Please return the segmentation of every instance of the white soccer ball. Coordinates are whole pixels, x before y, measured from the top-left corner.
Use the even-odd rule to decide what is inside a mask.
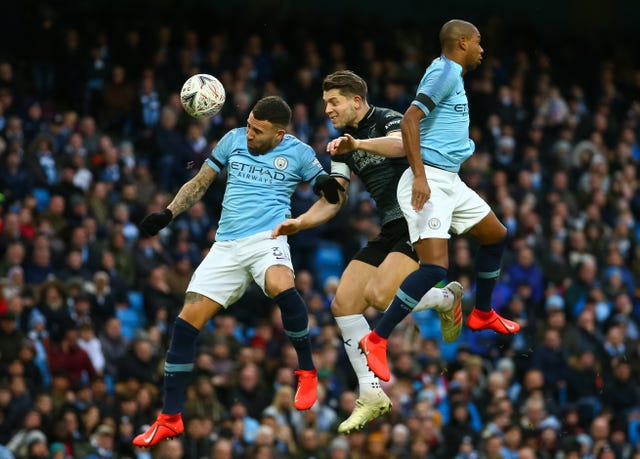
[[[226,96],[224,87],[218,79],[211,75],[207,74],[196,74],[186,80],[181,89],[180,96],[181,103],[185,111],[191,116],[198,119],[212,117],[220,111],[224,104]]]

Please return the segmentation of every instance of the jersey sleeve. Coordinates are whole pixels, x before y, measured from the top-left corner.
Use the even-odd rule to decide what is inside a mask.
[[[382,126],[385,137],[394,132],[399,132],[401,129],[400,124],[402,119],[402,115],[394,111],[393,112],[389,111],[391,112],[386,113],[383,119],[383,126]]]
[[[227,165],[228,159],[234,147],[237,130],[232,130],[225,134],[214,148],[205,162],[218,173]]]
[[[317,158],[312,148],[305,145],[304,151],[302,156],[302,160],[300,163],[300,173],[303,181],[308,182],[313,185],[318,176],[327,174],[326,172]]]
[[[416,96],[412,104],[416,106],[422,110],[426,116],[441,102],[452,93],[457,83],[457,77],[454,70],[451,66],[445,65],[445,66],[433,68],[428,70],[423,77],[418,87]]]

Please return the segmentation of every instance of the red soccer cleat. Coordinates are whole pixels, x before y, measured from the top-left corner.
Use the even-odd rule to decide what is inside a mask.
[[[504,334],[514,334],[520,331],[520,326],[517,322],[506,319],[502,317],[492,309],[490,312],[481,311],[476,308],[474,308],[468,318],[467,325],[470,329],[475,331],[484,330],[492,330],[497,333]]]
[[[377,334],[371,339],[375,331],[373,331],[362,337],[359,342],[359,346],[363,354],[365,355],[369,369],[379,378],[384,381],[389,381],[391,376],[387,360],[387,339],[379,337]]]
[[[306,410],[312,407],[317,398],[317,386],[318,382],[317,371],[316,369],[308,370],[299,369],[294,372],[298,377],[298,385],[294,400],[294,405],[297,410]]]
[[[134,446],[143,447],[149,447],[155,445],[164,439],[170,439],[180,435],[184,432],[184,427],[181,414],[164,414],[160,413],[157,417],[156,421],[151,425],[147,431],[135,437],[132,442]]]

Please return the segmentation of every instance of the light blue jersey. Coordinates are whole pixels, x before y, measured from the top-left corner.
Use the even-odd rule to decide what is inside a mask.
[[[247,150],[246,135],[246,128],[239,128],[230,131],[221,139],[205,162],[218,173],[226,166],[228,173],[228,179],[222,205],[223,209],[216,236],[217,241],[235,240],[273,229],[287,218],[291,218],[290,198],[299,182],[310,182],[312,186],[318,176],[326,173],[317,159],[312,148],[292,135],[286,134],[280,143],[275,148],[264,154],[253,155]]]
[[[475,145],[469,137],[469,115],[468,104],[462,76],[462,67],[457,63],[441,55],[429,65],[418,87],[416,98],[412,103],[422,110],[426,116],[420,122],[420,144],[423,163],[452,172],[458,172],[462,163],[474,153]]]

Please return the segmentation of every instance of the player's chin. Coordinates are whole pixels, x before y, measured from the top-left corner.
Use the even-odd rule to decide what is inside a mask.
[[[330,119],[331,122],[334,129],[342,129],[345,125],[340,120],[336,118],[337,119]]]

